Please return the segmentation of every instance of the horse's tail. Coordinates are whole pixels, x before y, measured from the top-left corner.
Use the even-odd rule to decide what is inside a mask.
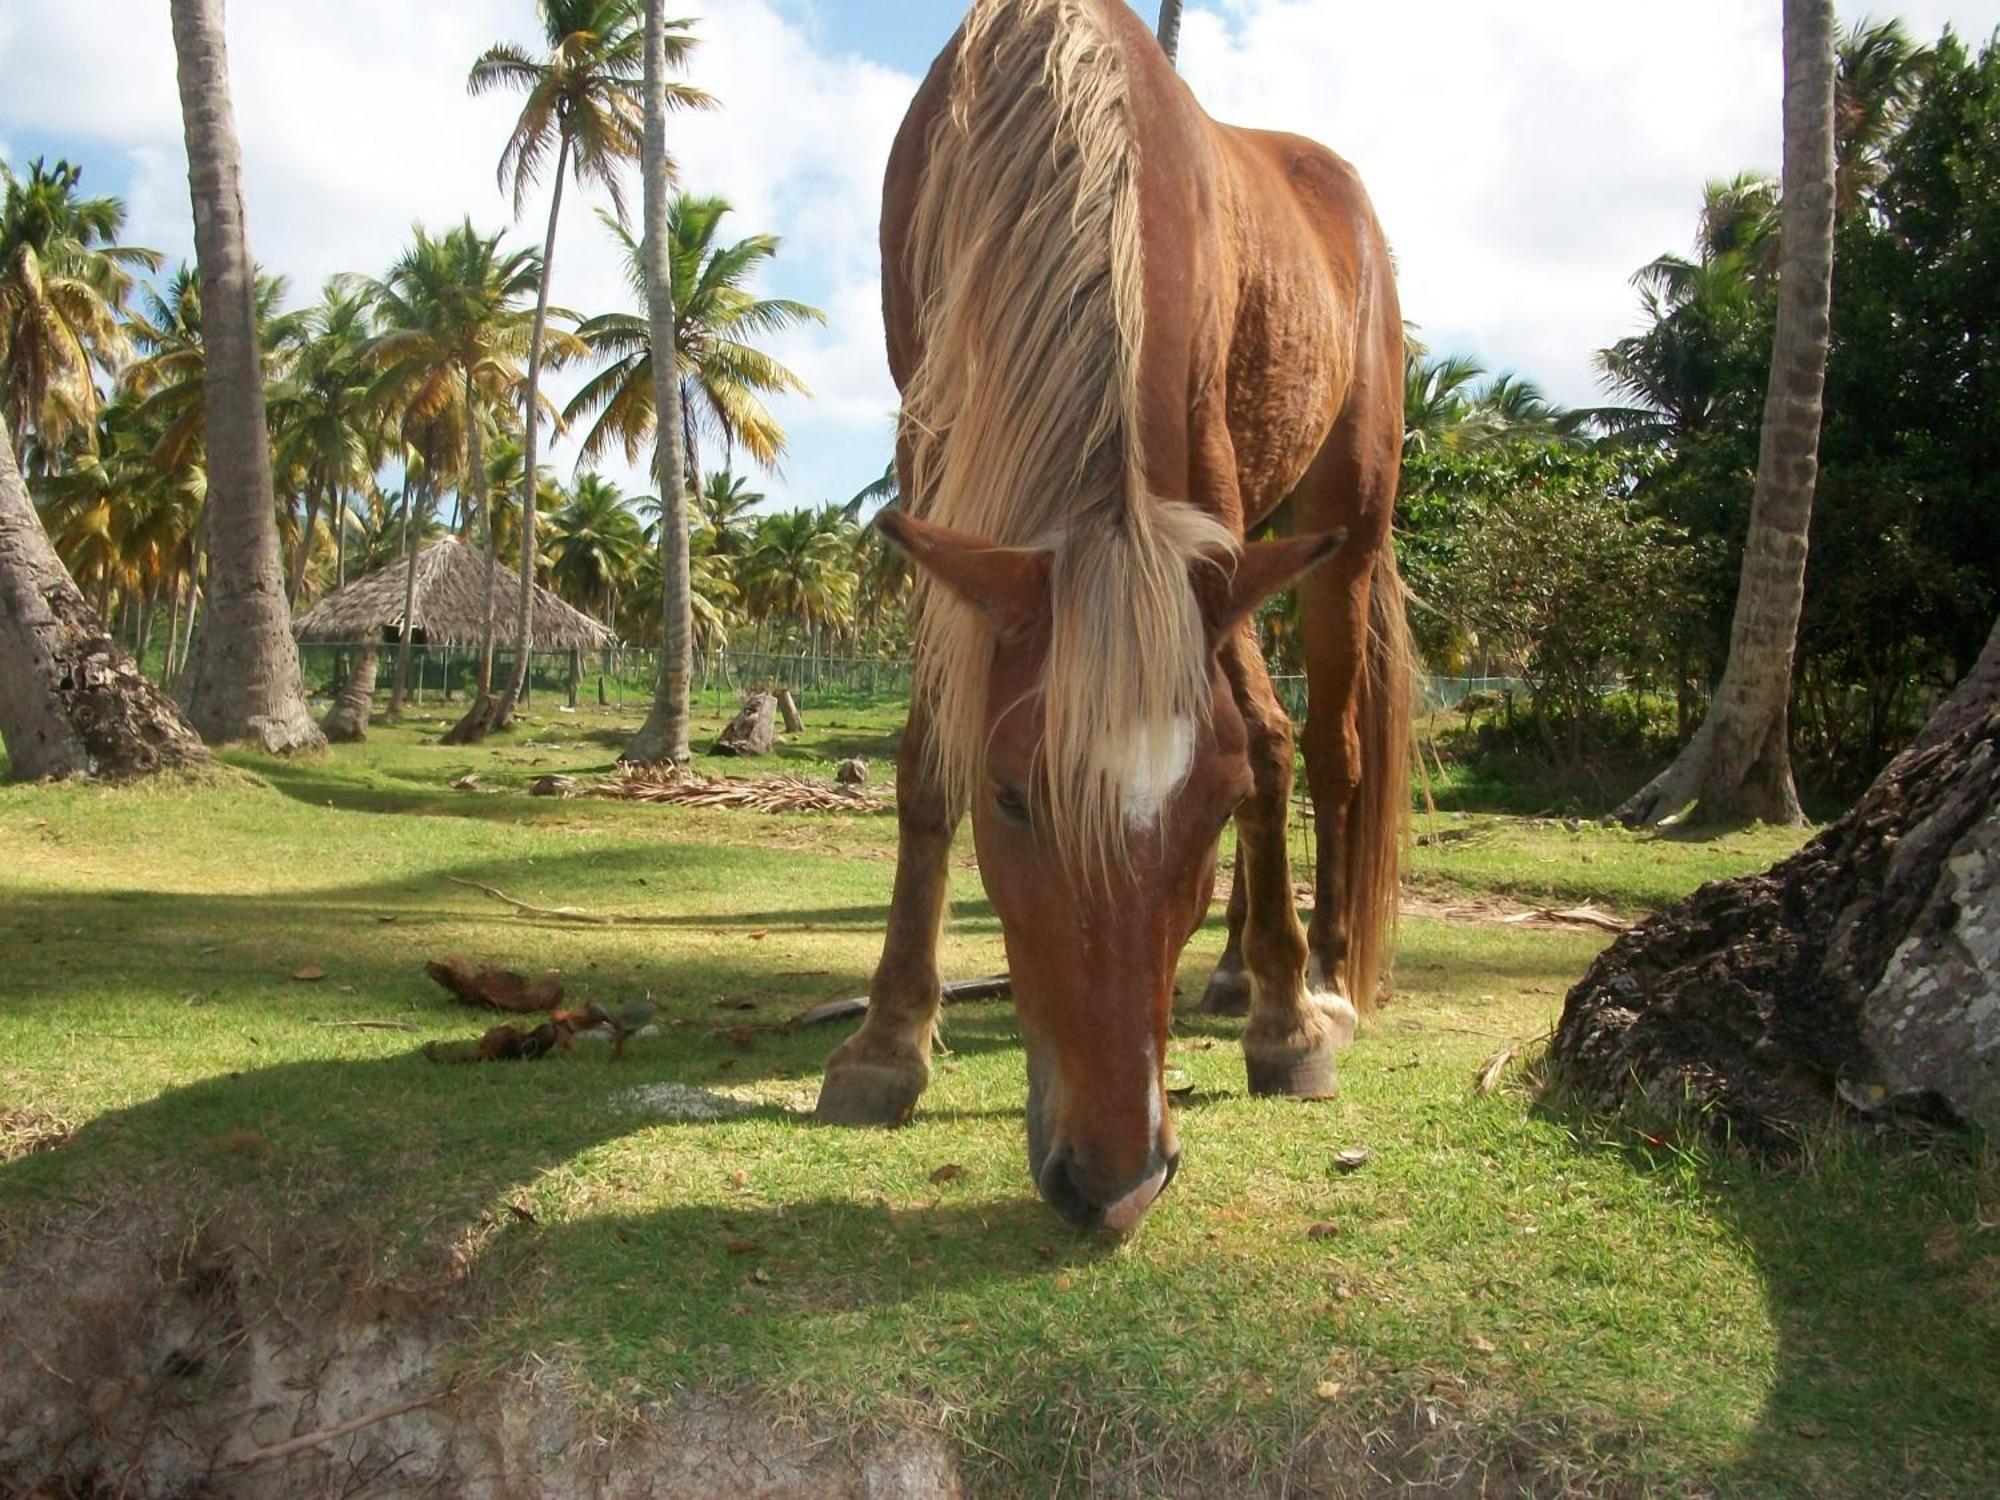
[[[1374,564],[1370,625],[1360,694],[1361,780],[1352,806],[1342,858],[1350,997],[1362,1015],[1371,1013],[1386,986],[1392,965],[1398,915],[1401,866],[1409,832],[1414,745],[1413,706],[1415,648],[1407,617],[1407,590],[1399,573],[1392,539],[1386,536]]]

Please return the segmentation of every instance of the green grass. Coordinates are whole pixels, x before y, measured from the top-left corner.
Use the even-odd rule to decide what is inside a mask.
[[[0,1236],[145,1186],[300,1227],[352,1277],[403,1275],[469,1257],[480,1314],[461,1356],[469,1369],[565,1360],[613,1405],[687,1388],[749,1394],[857,1423],[922,1420],[955,1435],[981,1488],[1038,1493],[1107,1472],[1274,1479],[1315,1431],[1356,1436],[1421,1404],[1446,1416],[1455,1443],[1559,1488],[1816,1495],[1984,1495],[1997,1463],[1994,1167],[1963,1143],[1900,1151],[1829,1136],[1801,1169],[1679,1151],[1541,1108],[1520,1080],[1478,1097],[1470,1080],[1496,1048],[1539,1037],[1597,947],[1592,937],[1413,919],[1403,925],[1398,1001],[1346,1057],[1339,1102],[1306,1106],[1246,1098],[1234,1026],[1181,1016],[1171,1059],[1196,1087],[1180,1118],[1185,1170],[1134,1239],[1079,1239],[1032,1199],[1022,1160],[1023,1063],[1005,1006],[954,1008],[936,1080],[913,1126],[887,1135],[820,1131],[801,1119],[838,1028],[792,1034],[778,1024],[809,1003],[861,987],[875,955],[893,867],[893,818],[763,815],[526,798],[517,789],[542,773],[606,768],[629,719],[559,714],[473,752],[430,745],[419,723],[313,763],[234,755],[213,779],[148,787],[0,789],[0,1112],[67,1127],[66,1144],[0,1163]],[[1586,900],[1633,911],[1787,852],[1797,836],[1761,831],[1701,843],[1476,817],[1418,853],[1419,882],[1471,898]],[[536,1065],[436,1068],[418,1048],[481,1029],[422,977],[423,959],[451,951],[527,969],[560,968],[576,999],[656,998],[667,1025],[613,1064],[600,1048]],[[888,771],[894,713],[828,709],[782,761],[809,770],[860,752]],[[970,871],[960,872],[945,964],[960,976],[1000,967],[999,928]],[[720,1123],[670,1123],[631,1109],[632,1090],[673,1080],[734,1094],[756,1107]],[[447,876],[631,920],[603,928],[520,917]],[[1180,988],[1191,1000],[1222,942],[1214,921],[1189,946]],[[412,1032],[329,1027],[357,1019],[406,1021]],[[1349,1176],[1331,1160],[1357,1144],[1373,1157]],[[468,771],[498,793],[452,791]]]

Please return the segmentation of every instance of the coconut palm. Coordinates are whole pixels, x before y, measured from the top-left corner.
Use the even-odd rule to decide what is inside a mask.
[[[141,410],[158,434],[154,458],[163,468],[173,473],[204,462],[207,351],[203,329],[201,277],[198,269],[181,262],[161,284],[144,286],[128,324],[135,357],[124,371],[123,386],[143,402]],[[284,277],[255,274],[253,313],[260,364],[267,373],[286,367],[294,355],[305,324],[282,308],[289,288]],[[267,405],[275,393],[266,388]]]
[[[1832,0],[1783,0],[1784,170],[1777,320],[1755,490],[1727,663],[1707,718],[1679,757],[1619,810],[1630,823],[1656,822],[1694,805],[1705,818],[1753,818],[1795,824],[1803,820],[1790,769],[1788,724],[1792,665],[1801,610],[1829,338],[1836,183],[1835,132],[1836,54]]]
[[[760,624],[797,627],[810,647],[817,651],[827,630],[844,630],[851,622],[858,580],[856,574],[857,530],[837,506],[816,510],[803,509],[767,515],[760,519],[751,547],[738,569],[739,589]]]
[[[1182,18],[1183,0],[1162,0],[1157,32],[1158,38],[1170,62],[1177,62],[1179,38]]]
[[[1844,219],[1852,215],[1885,174],[1884,148],[1897,135],[1932,69],[1933,53],[1912,41],[1900,20],[1864,21],[1846,30],[1839,40],[1835,114],[1837,176],[1836,199],[1838,215]]]
[[[621,591],[629,587],[649,544],[644,527],[616,484],[598,473],[583,473],[565,504],[548,517],[550,574],[553,586],[571,602],[606,621],[616,621]]]
[[[513,407],[529,384],[522,367],[538,324],[548,316],[540,258],[532,250],[504,251],[500,234],[480,235],[467,220],[436,238],[418,225],[412,242],[373,291],[381,332],[370,347],[370,357],[381,369],[379,395],[401,412],[406,436],[425,444],[429,474],[455,468],[463,517],[480,516],[488,553],[487,594],[480,660],[480,698],[460,737],[477,739],[490,712],[497,564],[496,535],[490,510],[484,440],[490,413]],[[561,333],[554,348],[558,359],[577,351],[573,339]],[[398,677],[406,671],[407,646],[399,652]]]
[[[550,206],[542,258],[543,274],[531,336],[523,429],[526,473],[532,475],[538,466],[540,381],[548,314],[549,279],[565,182],[573,173],[580,186],[595,182],[608,192],[621,220],[625,212],[620,172],[641,153],[645,114],[636,93],[644,69],[645,37],[634,0],[538,0],[543,50],[538,56],[510,43],[495,44],[475,62],[467,83],[474,95],[505,88],[527,95],[498,166],[500,181],[511,184],[516,216],[553,155]],[[517,604],[516,657],[511,682],[491,715],[494,727],[505,727],[526,681],[535,547],[536,499],[532,483],[524,482],[522,505],[523,546]],[[666,64],[681,66],[695,44],[686,21],[670,23],[660,43]],[[684,107],[709,103],[701,91],[661,82],[666,102]],[[656,169],[672,170],[663,155]]]
[[[81,169],[63,160],[50,169],[40,158],[30,163],[25,179],[0,166],[0,405],[18,456],[31,435],[50,448],[77,434],[88,437],[99,407],[98,374],[115,375],[130,347],[119,321],[137,271],[156,271],[162,261],[156,252],[116,244],[126,212],[116,197],[78,197]]]
[[[79,776],[128,777],[200,759],[204,753],[197,736],[173,704],[125,658],[83,598],[50,545],[18,470],[6,424],[0,424],[0,740],[7,745],[10,773],[20,779]]]
[[[276,458],[282,467],[300,474],[306,504],[288,579],[288,599],[296,604],[301,591],[319,514],[337,515],[342,492],[365,483],[385,456],[386,427],[368,360],[374,289],[359,277],[335,276],[324,285],[321,304],[302,313],[294,326],[296,345],[290,370],[269,401],[271,416],[279,435]],[[336,550],[344,548],[344,526],[334,525]],[[344,555],[336,563],[336,579],[344,582]]]
[[[717,243],[721,220],[732,210],[724,198],[678,195],[668,211],[674,319],[687,477],[692,489],[701,470],[700,443],[704,431],[731,450],[741,446],[761,466],[774,468],[785,452],[786,436],[764,402],[768,396],[807,391],[801,378],[749,341],[825,320],[824,312],[800,301],[757,297],[747,284],[761,266],[775,256],[782,242],[774,235],[755,235],[731,244]],[[616,440],[632,462],[654,430],[652,345],[645,317],[614,311],[591,318],[578,328],[578,336],[610,365],[582,387],[564,411],[567,422],[597,416],[583,444],[583,457],[594,460]],[[645,277],[643,244],[609,217],[606,225],[621,245],[634,296],[644,302]]]
[[[272,752],[324,748],[324,739],[306,707],[279,556],[268,433],[255,318],[256,286],[244,221],[241,161],[229,99],[222,0],[170,0],[195,229],[204,322],[209,556],[207,609],[189,673],[187,716],[210,744],[252,738]]]

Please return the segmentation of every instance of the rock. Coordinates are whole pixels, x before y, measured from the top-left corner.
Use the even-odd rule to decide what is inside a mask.
[[[868,763],[864,758],[854,757],[839,763],[835,773],[835,779],[840,785],[858,787],[866,784],[868,777]]]
[[[550,774],[541,777],[531,784],[529,791],[531,796],[567,798],[580,795],[583,785],[574,778],[566,775]]]

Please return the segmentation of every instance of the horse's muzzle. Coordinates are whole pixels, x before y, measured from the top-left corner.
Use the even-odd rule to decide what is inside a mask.
[[[1072,1224],[1081,1229],[1107,1228],[1121,1234],[1131,1232],[1172,1180],[1178,1169],[1179,1153],[1157,1158],[1137,1181],[1108,1189],[1094,1181],[1069,1150],[1052,1151],[1042,1166],[1037,1185],[1045,1201]]]

